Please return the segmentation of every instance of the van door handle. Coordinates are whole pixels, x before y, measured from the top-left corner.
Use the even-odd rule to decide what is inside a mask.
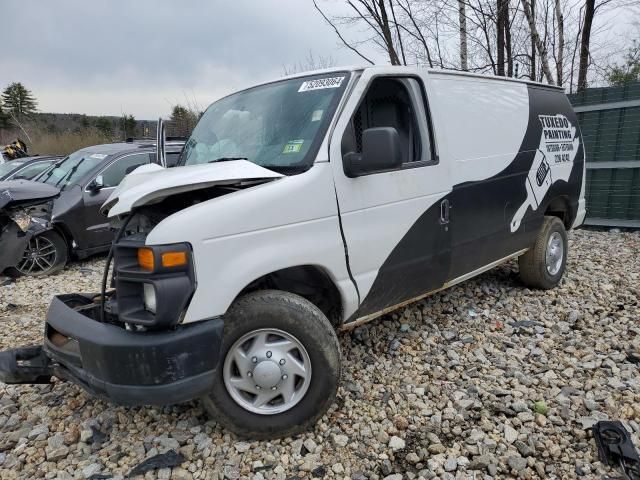
[[[445,225],[449,223],[449,216],[450,204],[448,199],[445,199],[441,201],[440,208],[440,224]]]

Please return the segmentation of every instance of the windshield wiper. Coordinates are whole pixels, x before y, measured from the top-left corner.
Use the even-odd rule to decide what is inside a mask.
[[[62,181],[66,182],[61,186],[61,190],[64,190],[67,184],[67,181],[70,180],[73,175],[77,170],[80,165],[84,162],[85,158],[82,158],[78,163],[71,168],[67,175],[66,175],[59,180],[54,186],[58,186]]]
[[[46,182],[51,176],[56,168],[59,168],[64,162],[68,157],[65,157],[51,166],[51,167],[36,178],[35,180],[42,182]]]
[[[213,159],[207,162],[208,163],[223,162],[227,161],[242,160],[248,160],[248,158],[246,157],[218,157],[220,158]]]

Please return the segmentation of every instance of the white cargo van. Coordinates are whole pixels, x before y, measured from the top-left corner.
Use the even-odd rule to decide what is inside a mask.
[[[239,435],[260,438],[288,435],[310,427],[334,401],[340,378],[340,351],[336,330],[343,325],[356,325],[490,269],[508,259],[518,257],[522,281],[526,286],[548,289],[558,285],[564,273],[568,248],[566,231],[581,224],[584,217],[584,150],[576,117],[562,89],[525,81],[405,67],[375,67],[320,71],[263,84],[225,97],[208,107],[186,145],[177,169],[148,164],[130,173],[102,207],[119,231],[112,250],[113,280],[101,293],[64,295],[54,298],[47,315],[44,346],[6,351],[0,355],[1,380],[11,383],[47,382],[52,375],[75,382],[96,395],[124,404],[168,404],[200,397],[213,417]]]

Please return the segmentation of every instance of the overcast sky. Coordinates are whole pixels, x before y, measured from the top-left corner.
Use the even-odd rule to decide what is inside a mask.
[[[311,51],[316,55],[331,56],[338,65],[362,64],[361,60],[340,45],[334,33],[314,9],[311,0],[206,0],[200,1],[108,0],[2,0],[0,14],[3,20],[0,29],[0,89],[13,81],[23,82],[39,100],[39,111],[107,115],[133,114],[137,119],[151,119],[168,114],[171,104],[195,101],[203,108],[222,95],[257,82],[283,76],[283,65],[292,65],[301,60]]]
[[[137,119],[154,119],[161,115],[168,116],[171,106],[177,103],[195,104],[203,109],[220,96],[261,81],[282,77],[285,65],[291,66],[302,60],[312,51],[315,56],[331,57],[337,65],[360,65],[364,61],[341,45],[332,29],[315,10],[310,0],[0,0],[0,90],[13,81],[23,82],[39,100],[39,111],[101,115],[133,114]],[[615,24],[613,35],[621,33],[620,11],[615,10],[601,17],[605,27]],[[321,5],[330,13],[337,13],[345,2],[326,0]],[[364,50],[367,56],[378,63],[387,63],[388,59],[378,51]]]

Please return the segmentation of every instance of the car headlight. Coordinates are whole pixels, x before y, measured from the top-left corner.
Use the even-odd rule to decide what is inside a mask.
[[[143,300],[145,309],[154,314],[156,313],[156,294],[155,289],[153,285],[149,283],[143,283]]]
[[[17,225],[23,232],[26,232],[32,220],[32,218],[29,214],[22,210],[18,210],[11,213],[10,217]]]

